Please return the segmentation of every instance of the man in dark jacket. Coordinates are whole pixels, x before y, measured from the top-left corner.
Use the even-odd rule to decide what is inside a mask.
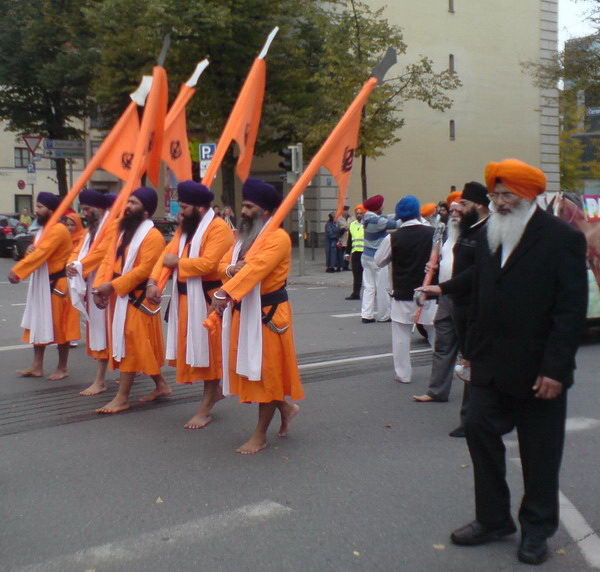
[[[548,555],[546,539],[556,532],[559,523],[558,479],[564,440],[567,390],[572,384],[576,352],[585,323],[587,302],[586,243],[584,235],[536,206],[535,197],[545,190],[546,179],[542,171],[513,158],[486,166],[486,182],[494,208],[487,225],[486,239],[477,250],[475,264],[470,269],[438,287],[422,288],[430,295],[472,293],[472,311],[469,317],[467,348],[471,364],[471,397],[465,425],[467,441],[473,463],[475,482],[476,520],[453,532],[450,539],[458,545],[474,545],[489,542],[517,531],[510,513],[510,494],[505,477],[505,450],[501,436],[517,427],[525,491],[519,513],[522,537],[517,557],[523,562],[539,565]]]

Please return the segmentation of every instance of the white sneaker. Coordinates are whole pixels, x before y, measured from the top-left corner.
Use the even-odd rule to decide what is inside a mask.
[[[454,369],[455,373],[459,379],[466,382],[470,381],[470,366],[461,364],[457,364]]]

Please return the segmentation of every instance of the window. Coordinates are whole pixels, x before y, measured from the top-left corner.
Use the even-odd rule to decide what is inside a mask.
[[[26,168],[28,164],[31,160],[31,155],[29,149],[25,148],[15,147],[14,150],[14,163],[16,168]]]
[[[456,137],[455,126],[455,122],[454,120],[450,120],[449,125],[449,135],[450,141],[455,141]]]
[[[450,13],[454,13],[455,11],[454,4],[454,0],[449,0],[449,5],[448,10]]]
[[[54,170],[56,170],[56,161],[54,159],[50,159],[50,168]]]
[[[449,65],[448,67],[450,72],[455,72],[455,58],[454,54],[449,54]]]

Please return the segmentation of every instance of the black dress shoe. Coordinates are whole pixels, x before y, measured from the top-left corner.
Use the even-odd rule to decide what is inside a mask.
[[[455,544],[460,545],[471,546],[478,545],[494,541],[516,532],[516,527],[513,520],[511,519],[501,524],[493,527],[485,525],[475,520],[468,524],[456,530],[451,533],[451,541]]]
[[[450,437],[461,438],[465,438],[466,436],[465,430],[464,427],[460,426],[453,430],[448,434]]]
[[[548,558],[548,548],[546,539],[529,536],[524,536],[517,553],[519,561],[524,563],[536,565],[541,564]]]
[[[356,294],[351,294],[351,295],[345,298],[345,300],[360,300],[360,296]]]
[[[362,318],[362,323],[374,323],[375,321],[375,319]]]

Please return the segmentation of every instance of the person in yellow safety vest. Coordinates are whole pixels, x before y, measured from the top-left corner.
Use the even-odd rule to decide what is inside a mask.
[[[351,267],[353,275],[353,289],[351,295],[344,298],[347,300],[359,300],[362,284],[362,278],[363,270],[361,261],[364,245],[364,227],[361,222],[365,210],[362,204],[358,204],[354,209],[356,219],[351,222],[349,226],[345,258],[351,261]]]

